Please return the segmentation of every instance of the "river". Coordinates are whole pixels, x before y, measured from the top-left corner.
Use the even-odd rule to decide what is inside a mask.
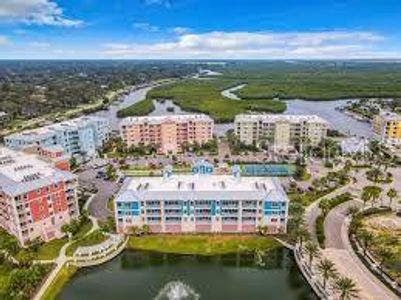
[[[371,138],[374,134],[369,123],[356,120],[356,119],[337,110],[336,107],[341,107],[349,100],[319,101],[310,101],[295,99],[293,100],[286,100],[287,105],[287,109],[283,114],[315,114],[323,118],[328,121],[331,127],[347,134],[357,136]],[[133,91],[129,94],[121,98],[121,100],[110,105],[108,110],[99,111],[92,114],[93,115],[104,117],[110,120],[113,130],[117,130],[119,120],[117,117],[117,111],[136,103],[146,98],[146,94],[153,87],[151,86]],[[155,109],[149,116],[181,114],[187,113],[169,100],[161,102],[159,101],[154,101],[155,105]],[[228,129],[233,129],[233,123],[226,123],[224,124],[215,124],[215,128],[214,133],[218,136],[223,136]],[[245,84],[243,84],[223,91],[222,94],[231,99],[236,100],[241,99],[232,92],[244,88]],[[167,109],[172,106],[173,112]]]
[[[260,255],[252,254],[238,254],[219,256],[204,256],[163,254],[148,252],[126,251],[114,260],[103,265],[87,269],[80,270],[65,287],[59,296],[58,300],[102,300],[110,299],[117,300],[136,299],[140,300],[153,299],[187,300],[192,299],[219,300],[223,299],[236,300],[250,299],[255,300],[269,299],[280,300],[317,299],[298,270],[292,255],[288,249],[280,248]]]

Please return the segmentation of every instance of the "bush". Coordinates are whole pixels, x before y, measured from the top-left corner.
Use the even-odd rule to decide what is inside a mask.
[[[321,215],[318,216],[316,220],[316,234],[318,242],[321,248],[325,248],[325,239],[324,228],[324,224],[325,216],[321,214]]]

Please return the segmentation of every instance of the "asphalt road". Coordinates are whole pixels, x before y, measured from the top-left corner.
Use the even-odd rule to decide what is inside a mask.
[[[101,221],[106,220],[110,216],[112,216],[112,213],[107,207],[108,200],[111,196],[116,195],[119,189],[119,185],[114,182],[96,178],[97,170],[92,169],[88,169],[79,174],[79,180],[86,185],[90,185],[93,184],[98,190],[97,194],[94,197],[88,208],[90,214],[94,217]]]
[[[325,237],[326,237],[325,242],[325,248],[347,249],[342,238],[341,232],[343,224],[346,218],[348,209],[351,207],[357,207],[361,209],[362,205],[361,201],[353,200],[342,204],[336,207],[329,212],[326,218],[324,223]]]

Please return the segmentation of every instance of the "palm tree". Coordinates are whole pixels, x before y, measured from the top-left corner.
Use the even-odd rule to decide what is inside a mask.
[[[347,215],[351,215],[353,217],[359,212],[359,208],[355,206],[352,206],[348,208],[347,211]]]
[[[362,191],[361,198],[363,202],[363,208],[365,208],[367,202],[371,200],[371,189],[370,191],[369,186],[365,186]]]
[[[373,203],[376,203],[376,200],[380,197],[383,190],[381,187],[377,186],[371,186],[371,195]]]
[[[397,192],[394,188],[390,188],[387,193],[387,195],[390,200],[390,206],[389,204],[390,208],[392,205],[393,199],[397,197]]]
[[[304,225],[300,227],[296,230],[296,236],[299,242],[301,247],[302,247],[304,241],[308,240],[310,237],[309,231],[307,229]]]
[[[379,246],[377,250],[377,253],[380,258],[380,263],[379,261],[381,271],[383,271],[383,267],[385,264],[390,262],[393,261],[396,256],[396,255],[392,249],[390,247],[386,246]]]
[[[365,186],[363,189],[362,193],[361,198],[364,202],[364,207],[365,207],[366,202],[372,200],[372,207],[376,201],[380,196],[382,192],[382,188],[378,186]]]
[[[366,230],[361,230],[361,231],[358,235],[359,238],[362,244],[363,250],[364,255],[366,255],[366,252],[370,247],[374,241],[374,235],[370,232]]]
[[[318,257],[319,253],[319,249],[316,243],[309,241],[305,246],[305,250],[309,257],[309,262],[310,268],[312,267],[312,263],[314,258]]]
[[[326,259],[322,259],[317,266],[318,272],[322,275],[323,279],[323,288],[325,289],[328,280],[337,276],[337,271],[336,271],[334,263],[330,260],[325,258]]]
[[[374,168],[370,170],[370,174],[373,179],[373,180],[376,184],[379,180],[379,178],[382,174],[381,170],[379,169],[381,168]]]
[[[335,290],[340,294],[339,299],[344,300],[349,300],[353,298],[357,298],[359,290],[356,286],[355,282],[351,279],[347,277],[339,277],[335,282]]]

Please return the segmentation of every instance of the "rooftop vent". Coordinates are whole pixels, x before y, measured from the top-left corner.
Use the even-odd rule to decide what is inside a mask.
[[[14,168],[14,170],[15,172],[24,170],[33,168],[33,166],[28,164],[29,165],[21,165]]]
[[[22,182],[29,182],[37,180],[41,178],[41,174],[39,173],[33,173],[35,174],[26,175],[23,177]]]

